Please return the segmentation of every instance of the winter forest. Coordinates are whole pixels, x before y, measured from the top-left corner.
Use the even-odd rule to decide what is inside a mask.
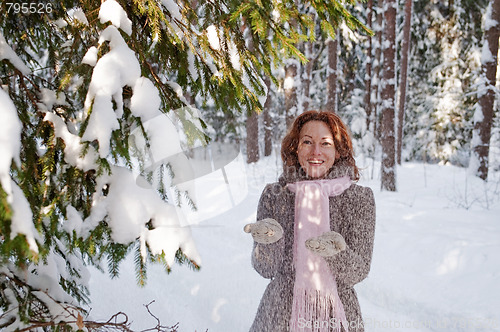
[[[343,0],[103,0],[29,1],[11,0],[0,4],[0,330],[169,331],[247,331],[266,283],[250,267],[251,239],[243,231],[244,223],[253,222],[258,198],[265,184],[275,181],[281,170],[280,143],[294,117],[309,109],[335,111],[350,128],[357,162],[362,172],[361,184],[372,187],[377,204],[377,225],[374,258],[369,278],[357,288],[368,331],[414,329],[422,331],[492,331],[500,329],[498,277],[500,273],[500,99],[499,42],[500,0]]]

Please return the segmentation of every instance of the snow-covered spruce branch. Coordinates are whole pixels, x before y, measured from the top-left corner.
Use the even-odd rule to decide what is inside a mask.
[[[5,294],[6,290],[11,291],[9,287],[1,287],[0,292],[3,298],[8,298],[17,304],[11,303],[7,310],[3,311],[0,317],[0,329],[10,328],[20,332],[27,331],[31,331],[38,328],[59,327],[66,327],[73,329],[92,331],[118,331],[133,332],[127,314],[123,312],[119,312],[113,315],[106,321],[102,322],[90,320],[84,320],[83,315],[87,314],[83,309],[67,303],[61,303],[57,301],[46,291],[37,291],[23,281],[19,278],[7,273],[3,272],[0,275],[4,279],[10,281],[18,287],[34,295],[33,297],[24,301],[32,307],[28,309],[33,311],[27,324],[19,322],[18,314],[19,310],[25,310],[17,300],[14,300],[15,294]],[[157,324],[153,327],[139,331],[140,332],[154,331],[163,332],[176,332],[179,324],[179,322],[172,326],[167,326],[163,325],[158,317],[153,314],[149,307],[155,301],[150,301],[145,307],[150,316],[156,320]],[[57,310],[59,314],[53,315]]]
[[[36,106],[38,102],[36,96],[34,96],[31,90],[27,86],[25,82],[24,81],[25,79],[28,80],[33,87],[34,87],[38,86],[34,84],[33,80],[32,80],[27,76],[25,76],[22,72],[17,69],[13,69],[15,74],[19,80],[20,86],[22,89],[26,94],[33,106],[37,107]]]
[[[0,316],[0,328],[8,328],[12,330],[23,331],[27,331],[37,327],[55,326],[68,325],[74,327],[78,327],[78,321],[82,319],[83,309],[69,303],[63,303],[56,300],[45,290],[37,289],[20,278],[13,273],[5,271],[0,272],[2,307],[5,309]]]
[[[130,328],[131,323],[130,323],[126,314],[122,312],[118,312],[111,317],[107,322],[100,322],[84,320],[79,316],[73,321],[69,321],[65,323],[57,323],[52,321],[48,322],[41,322],[31,321],[29,327],[24,328],[16,330],[20,332],[26,331],[30,331],[37,328],[56,327],[63,327],[72,324],[78,325],[79,329],[84,329],[88,331],[114,331],[135,332],[134,330]],[[163,326],[159,321],[157,326],[150,328],[138,331],[137,332],[157,331],[160,332],[176,332],[179,324],[177,323],[172,326]],[[118,321],[121,317],[122,321]],[[4,326],[0,326],[2,328],[9,325]],[[154,317],[156,317],[150,313]]]
[[[178,323],[172,326],[163,326],[158,320],[158,324],[154,327],[138,331],[133,330],[126,314],[122,312],[119,312],[111,316],[109,320],[105,322],[100,322],[84,320],[78,317],[76,321],[66,323],[71,324],[75,324],[79,326],[79,329],[83,329],[89,331],[97,331],[101,332],[108,331],[141,332],[155,331],[160,332],[177,332]],[[53,322],[34,322],[29,327],[18,330],[19,332],[24,331],[30,331],[36,328],[51,327],[64,326],[67,324],[57,324]],[[148,309],[148,311],[155,319],[156,317]]]

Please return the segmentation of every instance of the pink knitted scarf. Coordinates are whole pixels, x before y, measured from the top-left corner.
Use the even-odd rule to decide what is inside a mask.
[[[324,259],[308,250],[305,246],[305,241],[310,238],[318,236],[325,232],[330,231],[329,197],[339,195],[351,185],[351,179],[347,176],[329,180],[321,180],[303,181],[286,185],[290,190],[296,193],[295,204],[294,245],[293,249],[295,270],[296,271],[293,295],[293,303],[290,324],[290,331],[313,331],[320,332],[333,330],[340,331],[342,324],[347,332],[348,326],[343,306],[338,295],[335,278]]]

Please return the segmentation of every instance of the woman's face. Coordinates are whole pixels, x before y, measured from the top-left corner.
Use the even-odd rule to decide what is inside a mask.
[[[319,178],[325,175],[335,162],[336,152],[332,133],[327,125],[322,121],[313,120],[306,123],[302,128],[299,135],[298,151],[297,149],[299,163],[308,176],[312,178]]]

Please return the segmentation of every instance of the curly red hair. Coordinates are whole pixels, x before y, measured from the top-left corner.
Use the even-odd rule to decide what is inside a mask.
[[[355,163],[351,137],[348,129],[339,116],[332,112],[311,110],[303,113],[298,116],[293,123],[289,131],[282,141],[281,152],[281,156],[283,163],[283,168],[285,172],[291,169],[299,170],[301,166],[299,164],[297,151],[299,142],[300,131],[305,124],[310,121],[322,121],[327,125],[331,132],[334,140],[335,148],[338,154],[334,164],[341,163],[352,167],[354,172],[354,180],[359,180],[359,171]]]

